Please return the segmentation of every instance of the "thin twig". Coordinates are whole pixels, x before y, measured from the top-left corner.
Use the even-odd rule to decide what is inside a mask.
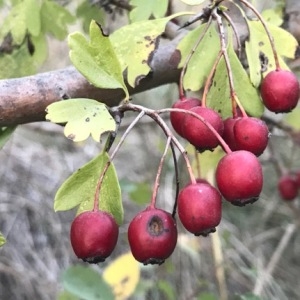
[[[166,144],[165,149],[161,157],[161,158],[157,172],[153,189],[153,191],[150,206],[150,207],[154,209],[156,204],[157,195],[160,184],[160,178],[163,166],[170,144],[172,140],[172,137],[169,136],[167,139],[167,143]]]
[[[114,150],[101,173],[98,180],[95,193],[94,200],[94,207],[93,209],[94,211],[99,209],[99,198],[101,186],[103,182],[105,175],[111,163],[115,156],[118,151],[129,133],[132,129],[137,123],[145,114],[142,110],[139,114],[132,122],[128,127],[122,136],[120,140],[116,146]]]

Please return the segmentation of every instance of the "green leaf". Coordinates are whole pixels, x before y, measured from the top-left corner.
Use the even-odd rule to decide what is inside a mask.
[[[37,36],[41,33],[41,29],[40,6],[38,0],[25,0],[24,2],[25,8],[24,12],[25,16],[25,21],[27,28],[29,32],[32,36]]]
[[[45,0],[42,5],[41,10],[41,24],[43,32],[48,32],[58,39],[61,40],[65,39],[68,33],[68,27],[67,29],[68,24],[75,22],[75,18],[67,9],[53,1]]]
[[[57,300],[79,300],[81,299],[67,291],[61,291],[63,292],[59,293]]]
[[[282,25],[283,21],[283,11],[280,9],[267,9],[263,11],[261,15],[262,15],[263,19],[270,24],[275,25],[273,26],[278,26]]]
[[[122,69],[121,68],[120,63],[109,38],[102,31],[101,27],[93,20],[90,25],[90,41],[89,43],[82,34],[78,32],[69,35],[68,41],[70,49],[70,58],[75,67],[87,78],[87,80],[97,87],[102,88],[115,89],[119,88],[123,89],[128,99],[128,91],[123,79]]]
[[[104,282],[99,273],[89,267],[78,266],[74,266],[69,268],[64,272],[62,281],[64,289],[72,294],[77,297],[84,300],[113,300],[114,298],[111,288]]]
[[[188,5],[199,5],[205,2],[206,1],[208,0],[182,0],[180,1]]]
[[[53,103],[48,106],[46,111],[47,111],[46,119],[55,123],[67,123],[64,130],[64,133],[66,137],[76,142],[86,140],[91,135],[95,141],[99,142],[101,135],[105,132],[111,132],[116,130],[116,124],[113,118],[107,110],[106,105],[95,100],[82,98],[70,99]]]
[[[0,247],[2,247],[6,242],[6,240],[2,233],[0,231]]]
[[[154,0],[150,1],[138,0],[131,0],[130,3],[134,8],[130,11],[129,16],[131,22],[136,22],[144,20],[148,20],[151,16],[158,18],[162,17],[166,14],[168,6],[168,0]]]
[[[219,36],[214,27],[215,26],[210,26],[203,39],[195,51],[192,57],[189,62],[184,78],[184,88],[187,90],[197,91],[203,86],[207,77],[213,65],[218,53],[220,49],[220,43]],[[204,24],[188,33],[181,41],[177,47],[181,54],[181,61],[179,65],[179,68],[183,67],[187,57],[192,50],[195,43],[204,30],[207,24]]]
[[[210,293],[202,293],[198,296],[197,300],[217,300],[217,298],[214,294]]]
[[[300,121],[299,123],[300,115],[300,108],[298,107],[296,107],[293,111],[289,113],[284,115],[283,119],[285,123],[286,123],[290,126],[295,130],[297,131],[300,130]]]
[[[149,202],[151,198],[152,192],[151,185],[150,187],[149,183],[137,183],[129,194],[131,200],[139,204],[145,204]]]
[[[261,300],[261,297],[258,296],[251,293],[246,293],[248,294],[240,295],[238,299],[243,300]]]
[[[64,182],[57,192],[54,201],[54,211],[63,211],[71,209],[79,205],[78,213],[85,211],[92,210],[94,203],[96,189],[97,183],[107,162],[109,161],[109,157],[107,153],[103,152],[74,173]],[[114,165],[111,163],[106,173],[100,189],[99,202],[99,208],[104,211],[111,213],[114,217],[117,223],[121,225],[123,221],[123,209],[120,188]]]
[[[103,11],[99,6],[94,4],[94,5],[88,0],[84,0],[78,7],[76,10],[76,15],[77,17],[82,19],[83,24],[83,30],[88,33],[89,31],[89,27],[92,20],[94,20],[98,23],[102,24],[104,23],[105,15]]]
[[[261,81],[261,61],[260,57],[263,56],[267,62],[266,67],[264,71],[264,75],[270,71],[275,69],[275,63],[273,54],[271,46],[269,40],[265,31],[263,27],[259,21],[251,21],[247,20],[248,25],[250,33],[249,41],[246,41],[246,52],[249,66],[250,74],[251,81],[255,87],[258,87]],[[274,39],[275,45],[278,55],[284,57],[293,59],[295,55],[298,44],[297,40],[288,32],[274,25],[268,24],[269,30]],[[289,69],[283,59],[279,57],[280,66],[284,69]]]
[[[171,300],[175,300],[176,298],[176,296],[175,291],[173,287],[168,281],[164,280],[159,280],[157,284],[157,288],[167,297],[163,299],[166,299]]]
[[[12,126],[8,127],[0,127],[0,149],[3,148],[3,147],[9,139],[13,133],[17,126]]]
[[[232,38],[230,38],[230,42],[228,46],[228,53],[233,79],[234,89],[239,100],[246,111],[246,112],[255,117],[259,117],[263,114],[264,108],[263,104],[262,104],[258,90],[252,84],[246,72],[234,51],[232,43]],[[222,57],[216,69],[212,84],[208,93],[207,100],[208,106],[219,112],[222,116],[224,118],[232,116],[232,109],[228,76],[224,58]]]
[[[150,65],[153,55],[158,43],[158,37],[164,32],[167,22],[173,18],[186,14],[192,14],[188,12],[183,12],[165,18],[136,22],[122,27],[109,36],[121,64],[122,71],[127,70],[127,80],[130,86],[134,87],[138,85],[140,80],[146,76],[151,71]]]

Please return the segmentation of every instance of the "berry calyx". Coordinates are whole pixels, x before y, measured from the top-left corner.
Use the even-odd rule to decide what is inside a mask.
[[[184,99],[180,99],[173,104],[172,107],[173,108],[189,110],[194,107],[202,105],[199,99],[195,98],[182,98]],[[181,112],[176,112],[172,111],[170,114],[170,121],[172,125],[174,130],[181,136],[183,136],[182,129],[183,120],[185,116],[185,113]]]
[[[162,264],[174,251],[177,241],[178,233],[176,223],[171,214],[160,209],[149,207],[137,214],[131,222],[128,229],[128,239],[132,254],[136,260],[146,265],[149,264]]]
[[[178,215],[181,222],[186,229],[197,236],[200,235],[206,236],[210,233],[216,231],[215,227],[219,225],[221,218],[222,198],[220,193],[212,186],[208,183],[202,183],[190,184],[188,185],[181,190],[178,197]]]
[[[287,70],[280,70],[271,71],[262,81],[260,90],[262,99],[265,106],[271,111],[277,113],[282,113],[289,112],[296,107],[299,98],[300,92],[299,84],[298,79],[293,73]]]
[[[216,171],[216,181],[219,190],[225,199],[235,205],[239,206],[243,206],[249,203],[253,203],[258,199],[263,187],[263,177],[261,164],[255,155],[249,151],[240,150],[225,155],[219,162]]]
[[[103,262],[112,252],[116,245],[119,231],[117,223],[109,213],[96,210],[98,211],[87,211],[76,216],[71,225],[70,236],[71,244],[77,257],[88,263],[96,263]]]
[[[215,134],[206,126],[204,122],[191,115],[186,115],[184,119],[182,129],[183,137],[188,140],[191,144],[195,146],[198,151],[212,150],[219,145],[219,141]],[[216,130],[218,134],[222,135],[224,127],[223,122],[219,114],[210,108],[197,106],[189,110],[204,118],[206,122],[207,122]]]
[[[282,175],[279,179],[277,185],[280,195],[283,200],[289,201],[293,200],[297,197],[298,193],[298,187],[297,182],[293,176],[288,174],[289,175]]]
[[[246,150],[251,152],[257,156],[261,155],[267,147],[268,143],[269,135],[269,131],[267,126],[265,122],[257,118],[251,117],[244,117],[237,120],[234,124],[233,128],[236,150]]]

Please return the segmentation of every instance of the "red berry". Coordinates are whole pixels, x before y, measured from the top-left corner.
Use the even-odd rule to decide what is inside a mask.
[[[71,225],[70,236],[72,246],[77,257],[89,263],[94,263],[103,262],[112,252],[116,245],[119,233],[117,224],[113,217],[108,213],[103,211],[87,211],[76,216]]]
[[[234,125],[233,132],[234,130],[235,144],[237,150],[246,150],[251,152],[257,156],[261,155],[266,148],[268,144],[269,133],[267,125],[261,120],[257,118],[249,117],[244,117],[237,120]]]
[[[292,175],[284,175],[279,178],[277,186],[282,199],[288,201],[293,200],[297,197],[298,193],[298,187],[297,183],[295,179]]]
[[[262,80],[261,89],[261,95],[264,105],[271,111],[276,113],[285,112],[289,112],[296,107],[299,97],[300,92],[298,79],[292,72],[285,70],[275,70],[268,73],[266,77]]]
[[[200,100],[196,98],[183,98],[185,99],[180,99],[176,102],[173,104],[172,108],[175,108],[189,110],[192,108],[201,104]],[[182,128],[183,120],[185,116],[185,113],[177,112],[171,112],[170,115],[170,120],[173,127],[176,132],[181,136],[183,136],[182,132]]]
[[[207,183],[197,183],[195,184],[190,184],[183,188],[180,192],[178,198],[178,215],[181,222],[186,229],[190,232],[196,235],[200,235],[207,236],[210,232],[214,232],[216,230],[215,227],[218,226],[221,220],[221,216],[222,198],[220,194],[214,187]]]
[[[240,206],[255,202],[258,198],[261,192],[263,185],[263,179],[262,168],[259,161],[255,155],[248,151],[240,150],[228,154],[223,157],[218,164],[216,171],[216,180],[218,188],[225,199],[235,205]]]
[[[215,135],[202,121],[191,115],[186,115],[184,119],[182,129],[183,135],[190,143],[196,147],[198,151],[211,150],[219,145],[219,141]],[[197,106],[189,110],[204,118],[221,136],[223,132],[223,122],[219,114],[213,110],[209,108]]]
[[[174,251],[177,241],[178,233],[176,223],[171,214],[163,210],[149,207],[137,214],[131,222],[128,229],[128,238],[132,254],[137,261],[141,262],[145,265],[150,264],[162,264]]]
[[[237,118],[228,118],[223,122],[224,126],[224,129],[222,137],[232,151],[235,151],[236,149],[236,145],[234,133],[234,126],[237,120],[240,120]]]

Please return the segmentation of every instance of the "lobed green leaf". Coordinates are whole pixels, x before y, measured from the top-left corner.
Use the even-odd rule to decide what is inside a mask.
[[[228,45],[228,55],[232,73],[235,92],[244,109],[252,116],[259,117],[263,114],[264,108],[258,90],[253,86],[247,73],[243,67],[234,50],[233,47],[231,38],[229,38],[230,41]],[[232,107],[229,83],[227,69],[223,56],[217,66],[213,81],[207,96],[207,102],[208,106],[219,112],[224,119],[232,115]]]
[[[70,49],[70,58],[75,67],[87,78],[87,80],[97,87],[102,88],[115,89],[119,88],[123,89],[128,98],[128,91],[123,79],[122,70],[117,56],[115,52],[110,39],[102,31],[101,27],[93,20],[90,25],[90,41],[89,43],[82,34],[78,32],[69,35],[68,41]]]
[[[207,77],[213,65],[219,51],[220,47],[220,43],[219,36],[214,27],[210,26],[203,39],[195,51],[189,62],[184,78],[183,84],[185,89],[195,91],[199,90],[204,84]],[[196,41],[206,28],[206,24],[202,24],[202,25],[188,33],[180,42],[177,47],[181,54],[181,59],[180,63],[178,67],[182,68],[189,54],[192,50]]]
[[[109,155],[105,152],[102,153],[72,174],[61,186],[57,192],[54,201],[54,211],[63,211],[71,209],[79,205],[78,214],[84,211],[88,211],[93,209],[97,183],[102,173],[104,168],[109,160]],[[114,165],[111,163],[106,173],[102,184],[100,188],[99,199],[99,208],[104,211],[111,213],[114,217],[117,223],[121,225],[123,221],[123,210],[120,187]]]
[[[55,2],[50,0],[46,0],[42,2],[41,11],[41,25],[43,32],[49,32],[58,39],[61,40],[65,39],[68,33],[68,27],[67,29],[68,24],[75,22],[75,18],[67,9]]]
[[[106,105],[95,100],[82,98],[77,99],[70,99],[53,103],[48,106],[46,111],[47,111],[46,119],[55,123],[66,123],[64,131],[65,136],[75,142],[84,141],[91,135],[95,141],[99,142],[102,134],[106,132],[111,132],[116,130],[116,124],[113,118],[107,110]]]

